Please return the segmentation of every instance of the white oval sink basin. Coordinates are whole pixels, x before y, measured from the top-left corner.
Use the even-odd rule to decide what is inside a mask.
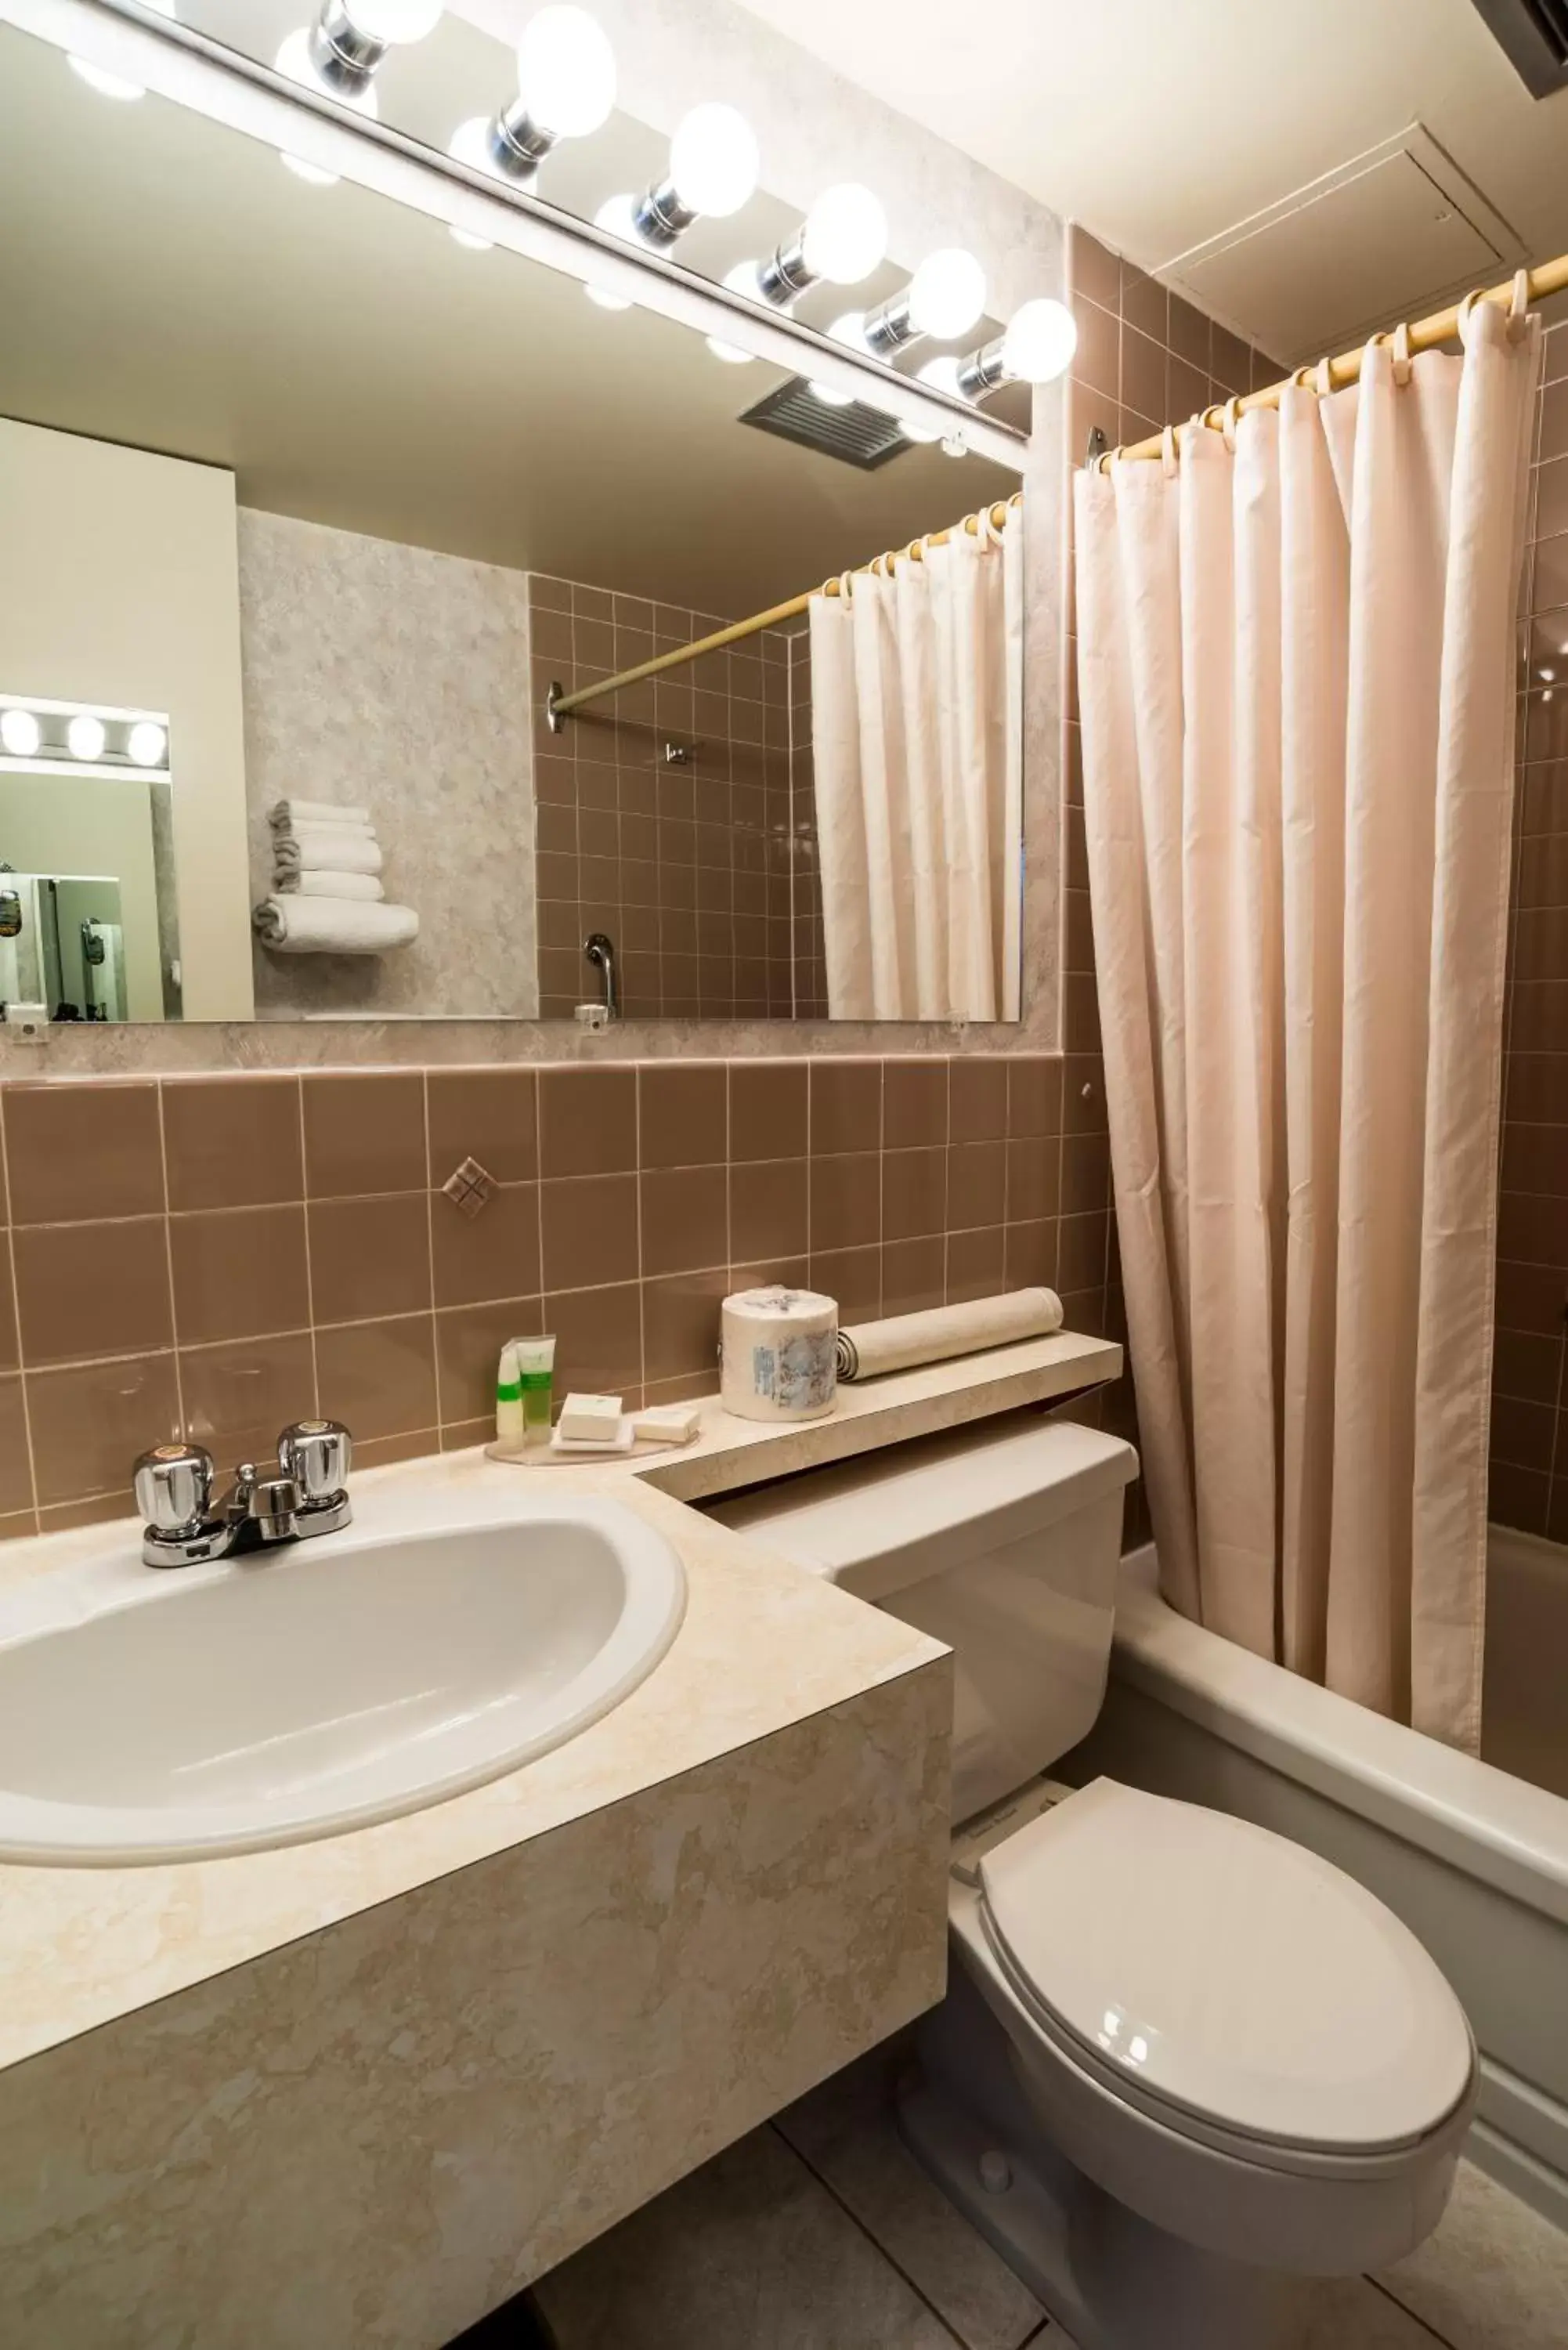
[[[673,1640],[684,1609],[685,1576],[679,1556],[660,1534],[616,1501],[571,1497],[556,1505],[518,1497],[480,1517],[407,1527],[364,1525],[224,1562],[163,1572],[144,1567],[118,1528],[114,1546],[0,1594],[0,1860],[34,1863],[122,1865],[218,1856],[317,1838],[414,1811],[493,1779],[567,1740],[611,1710],[649,1673]]]

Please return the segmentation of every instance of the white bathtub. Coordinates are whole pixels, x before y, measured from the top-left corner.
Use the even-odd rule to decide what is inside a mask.
[[[1568,1800],[1379,1717],[1259,1659],[1178,1616],[1158,1596],[1151,1547],[1124,1559],[1110,1688],[1096,1731],[1060,1767],[1070,1782],[1101,1773],[1248,1817],[1311,1846],[1376,1891],[1426,1942],[1464,2000],[1482,2053],[1484,2084],[1469,2150],[1478,2163],[1561,2225],[1568,2228]],[[1490,1557],[1494,1608],[1520,1604],[1519,1629],[1535,1624],[1555,1570],[1533,1555],[1549,1547],[1496,1531]],[[1568,1580],[1548,1654],[1558,1736],[1568,1742]]]

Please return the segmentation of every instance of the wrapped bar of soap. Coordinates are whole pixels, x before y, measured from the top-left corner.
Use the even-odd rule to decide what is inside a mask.
[[[676,1445],[690,1442],[697,1435],[701,1423],[700,1408],[692,1402],[648,1407],[631,1415],[631,1425],[635,1436],[639,1440]]]
[[[618,1440],[623,1414],[622,1397],[588,1393],[569,1393],[565,1399],[556,1431],[563,1443],[614,1443]]]

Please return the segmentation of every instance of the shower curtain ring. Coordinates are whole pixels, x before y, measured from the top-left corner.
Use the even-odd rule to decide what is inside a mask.
[[[1515,274],[1507,317],[1507,332],[1510,341],[1519,341],[1528,329],[1531,281],[1529,269],[1521,267]]]
[[[1228,452],[1234,455],[1236,448],[1236,438],[1241,411],[1239,396],[1232,395],[1223,407],[1221,418],[1221,431]]]
[[[1168,478],[1175,477],[1179,470],[1179,463],[1175,426],[1167,422],[1161,435],[1161,459],[1163,470]]]
[[[1317,364],[1314,371],[1314,388],[1319,397],[1324,399],[1332,396],[1334,390],[1332,372],[1333,362],[1331,357],[1324,355]]]
[[[1486,288],[1475,288],[1466,295],[1458,306],[1457,319],[1458,337],[1462,346],[1468,348],[1471,321],[1477,305],[1483,300]]]
[[[1403,388],[1410,381],[1413,365],[1409,345],[1409,328],[1407,322],[1399,322],[1389,338],[1393,355],[1393,375],[1397,386]]]

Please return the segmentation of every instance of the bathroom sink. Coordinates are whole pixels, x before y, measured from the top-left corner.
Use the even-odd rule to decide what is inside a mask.
[[[163,1573],[140,1565],[134,1535],[106,1528],[103,1546],[0,1595],[0,1861],[72,1865],[162,1862],[231,1854],[317,1838],[418,1810],[497,1777],[569,1739],[611,1710],[649,1673],[673,1640],[684,1608],[685,1575],[676,1551],[632,1512],[610,1499],[508,1497],[486,1514],[368,1524],[233,1560]]]

